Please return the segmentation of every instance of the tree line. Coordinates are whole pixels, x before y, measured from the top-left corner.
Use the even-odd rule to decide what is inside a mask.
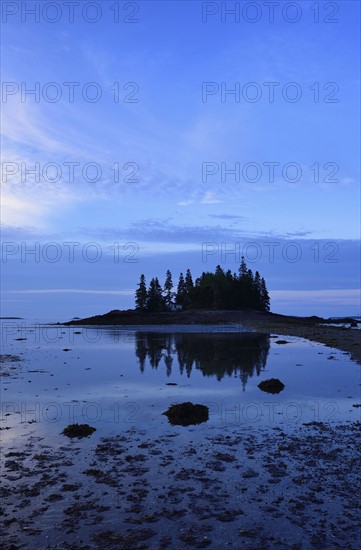
[[[254,275],[252,270],[248,269],[243,256],[238,271],[232,274],[231,269],[225,272],[219,264],[213,272],[204,272],[194,282],[189,268],[184,275],[180,273],[176,292],[173,288],[172,273],[167,270],[163,289],[157,277],[153,277],[150,282],[148,290],[144,274],[142,274],[135,295],[135,305],[137,311],[161,312],[174,310],[177,306],[182,309],[233,309],[250,308],[262,311],[270,311],[270,299],[265,280],[257,270]]]

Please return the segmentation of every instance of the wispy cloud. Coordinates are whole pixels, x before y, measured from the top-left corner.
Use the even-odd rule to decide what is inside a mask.
[[[247,217],[236,215],[228,214],[224,213],[226,214],[208,214],[208,217],[213,218],[225,220],[236,221],[247,221],[250,219]]]
[[[222,202],[221,200],[217,198],[215,193],[210,191],[207,191],[204,196],[200,202],[202,203],[200,204],[217,204]]]
[[[90,237],[107,240],[112,239],[130,239],[140,243],[144,242],[161,243],[194,243],[198,244],[204,241],[219,240],[227,239],[232,240],[240,238],[241,232],[222,227],[219,225],[214,226],[208,225],[198,226],[194,225],[184,226],[176,225],[169,220],[151,219],[147,219],[140,221],[131,223],[127,228],[83,228],[84,234]]]
[[[186,200],[178,202],[178,205],[181,206],[188,206],[194,204],[195,201],[193,200]]]
[[[28,101],[23,103],[13,98],[8,98],[7,102],[2,108],[2,133],[3,137],[19,145],[20,145],[43,151],[58,152],[63,151],[66,146],[63,141],[55,138],[54,131],[41,115],[39,105],[32,104]]]

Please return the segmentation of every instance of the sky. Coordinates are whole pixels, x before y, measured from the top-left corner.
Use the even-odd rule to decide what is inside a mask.
[[[360,68],[360,3],[355,1],[323,2],[232,2],[158,1],[112,2],[2,2],[2,185],[1,208],[2,232],[2,315],[61,320],[134,307],[134,292],[141,273],[164,281],[165,271],[170,268],[176,286],[180,272],[190,268],[194,277],[218,265],[236,272],[243,253],[249,267],[264,275],[271,295],[271,311],[299,315],[356,315],[360,313]]]

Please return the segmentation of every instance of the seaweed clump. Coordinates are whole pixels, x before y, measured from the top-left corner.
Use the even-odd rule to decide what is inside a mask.
[[[163,414],[167,416],[169,421],[172,425],[176,425],[187,426],[191,425],[198,424],[208,421],[209,417],[209,410],[207,406],[197,404],[193,404],[190,402],[183,402],[185,403],[171,405]]]
[[[285,387],[285,385],[278,379],[273,378],[262,381],[258,385],[258,387],[263,391],[268,393],[277,394],[281,392]]]
[[[79,424],[76,423],[68,425],[63,431],[62,434],[70,438],[75,438],[75,437],[79,438],[91,436],[90,435],[97,429],[87,424]]]

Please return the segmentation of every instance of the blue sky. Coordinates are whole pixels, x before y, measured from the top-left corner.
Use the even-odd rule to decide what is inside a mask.
[[[50,23],[55,12],[39,13],[39,20],[21,10],[34,7],[35,2],[3,2],[18,6],[18,13],[3,12],[2,115],[3,174],[2,179],[3,266],[3,315],[62,318],[133,306],[133,292],[141,272],[162,278],[169,267],[176,282],[179,272],[190,267],[195,276],[219,263],[236,271],[238,258],[221,255],[222,247],[249,251],[250,266],[264,274],[271,292],[273,310],[285,313],[331,315],[360,313],[360,272],[359,76],[360,15],[358,2],[337,2],[338,14],[331,14],[329,2],[319,2],[320,22],[315,23],[314,2],[298,2],[300,20],[291,24],[295,11],[284,11],[287,2],[281,2],[271,23],[264,2],[257,2],[260,21],[250,23],[255,12],[240,13],[239,23],[222,12],[222,4],[231,9],[233,2],[118,2],[120,21],[114,22],[113,2],[95,2],[100,20],[94,23],[84,20],[98,15],[92,9],[81,14],[88,2],[80,2],[70,23],[66,5],[56,1],[60,21]],[[88,245],[95,242],[102,255],[98,262],[91,262],[82,252],[97,249]],[[260,257],[253,262],[251,242],[257,243]],[[38,162],[39,178],[25,172]],[[69,258],[69,242],[76,242],[74,261]],[[211,243],[215,252],[204,257],[205,243]],[[269,257],[269,242],[276,243],[273,262]],[[300,258],[293,262],[286,255],[300,252]],[[53,251],[61,255],[56,263],[49,260]],[[68,83],[76,83],[72,102]],[[24,92],[38,87],[39,97]],[[239,96],[223,94],[238,87]],[[269,101],[270,85],[274,87],[274,102]],[[269,166],[274,165],[274,178],[269,177]],[[133,249],[136,263],[127,261]],[[23,253],[26,248],[38,251],[33,255]],[[238,178],[224,170],[238,170]],[[119,249],[119,258],[115,258],[114,242]],[[218,9],[218,13],[205,17],[205,13]],[[301,94],[299,101],[293,101],[296,92]],[[75,171],[70,178],[69,162]],[[52,102],[58,92],[62,98]]]

